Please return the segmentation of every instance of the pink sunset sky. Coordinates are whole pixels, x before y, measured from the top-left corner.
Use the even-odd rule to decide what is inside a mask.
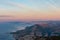
[[[14,20],[26,21],[30,21],[43,20],[60,20],[60,4],[59,6],[60,2],[59,0],[22,0],[24,1],[20,0],[0,0],[0,21],[13,21],[11,20],[15,21]]]

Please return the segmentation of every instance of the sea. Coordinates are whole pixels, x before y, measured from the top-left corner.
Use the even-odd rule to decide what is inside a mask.
[[[12,33],[11,35],[10,32],[16,32],[17,30],[21,30],[30,25],[31,25],[33,24],[22,22],[0,22],[0,40],[14,40]]]

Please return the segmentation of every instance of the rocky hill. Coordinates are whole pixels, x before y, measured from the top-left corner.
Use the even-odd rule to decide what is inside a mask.
[[[51,25],[50,26],[47,24],[39,25],[41,24],[34,24],[34,25],[26,27],[24,30],[19,30],[15,32],[11,32],[12,35],[13,33],[14,38],[20,39],[18,38],[23,37],[25,38],[26,36],[29,37],[31,37],[31,35],[35,37],[37,36],[44,37],[56,36],[60,36],[60,33],[58,32],[57,33],[54,27],[58,27],[56,26],[50,27]],[[56,30],[58,31],[60,30]],[[26,35],[30,35],[28,36]],[[49,27],[46,27],[47,26]]]

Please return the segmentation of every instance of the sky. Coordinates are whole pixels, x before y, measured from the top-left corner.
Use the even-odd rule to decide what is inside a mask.
[[[44,20],[60,20],[60,0],[0,0],[0,21],[17,21],[15,20],[24,21],[31,21]]]

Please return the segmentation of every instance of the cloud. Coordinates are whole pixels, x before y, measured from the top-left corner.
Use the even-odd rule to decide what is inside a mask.
[[[1,3],[0,4],[1,4],[0,7],[1,5],[0,10],[5,10],[10,9],[8,10],[12,9],[10,10],[14,9],[12,10],[16,9],[14,10],[19,9],[17,10],[21,9],[25,9],[29,7],[25,4],[16,2],[14,2],[9,0],[7,1],[8,0],[4,1],[5,0],[2,1],[0,0]],[[6,7],[3,7],[4,6]]]
[[[48,2],[46,4],[48,5],[48,9],[49,7],[51,11],[52,9],[56,11],[59,10],[60,10],[60,8],[58,8],[57,3],[53,0],[49,0],[45,2]]]
[[[22,3],[17,3],[17,2],[8,1],[8,2],[6,2],[5,4],[14,7],[15,9],[12,10],[12,9],[11,10],[9,9],[9,10],[6,10],[7,9],[1,8],[1,9],[4,9],[0,11],[0,14],[1,15],[0,18],[3,17],[5,18],[6,17],[7,20],[7,17],[8,17],[9,21],[10,19],[13,19],[13,20],[15,19],[15,20],[17,19],[18,20],[19,19],[19,20],[28,20],[29,19],[29,20],[39,20],[39,19],[43,19],[44,20],[44,19],[56,19],[57,18],[59,19],[60,16],[59,15],[60,15],[60,12],[56,6],[56,5],[54,5],[55,3],[53,1],[47,1],[47,3],[45,4],[43,9],[39,9],[37,8],[37,9],[35,9],[33,8],[35,6],[31,7],[30,6]],[[44,10],[45,6],[48,6],[48,10],[45,9]],[[17,11],[15,7],[20,8]],[[13,16],[9,16],[9,15],[13,15]],[[4,14],[3,16],[2,14]],[[11,18],[11,17],[13,17],[13,18]],[[52,10],[52,9],[54,9]],[[41,5],[40,5],[41,6]],[[7,8],[8,9],[8,8]],[[20,9],[21,9],[21,10]],[[59,12],[58,11],[59,11]],[[8,15],[8,16],[7,16]],[[57,15],[58,15],[58,16]],[[14,17],[13,17],[14,16]],[[10,18],[9,17],[10,17]],[[15,17],[15,18],[14,18]]]
[[[48,8],[51,12],[55,11],[54,14],[56,11],[56,14],[60,13],[60,8],[58,8],[56,4],[58,4],[56,2],[52,0],[48,0],[47,2]]]
[[[13,2],[10,1],[6,3],[6,4],[17,7],[22,8],[26,8],[27,6],[25,4]]]
[[[0,15],[0,17],[12,17],[14,16],[4,15]]]
[[[35,9],[35,8],[23,3],[19,3],[10,1],[5,4],[18,8],[24,11],[25,11],[28,10],[26,11],[30,10],[39,10],[37,8]]]
[[[47,6],[50,8],[56,9],[57,7],[53,4],[55,4],[54,1],[50,0],[52,1],[47,0],[49,1],[46,1]]]

